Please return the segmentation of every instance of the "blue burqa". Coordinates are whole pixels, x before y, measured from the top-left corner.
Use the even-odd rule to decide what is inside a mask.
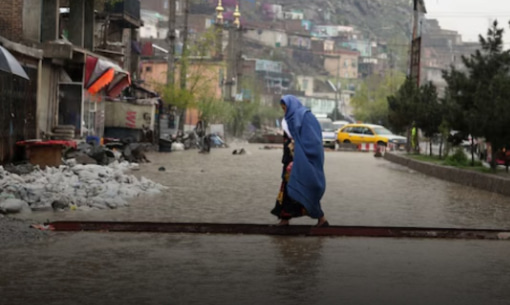
[[[294,151],[293,164],[289,181],[287,185],[287,192],[290,197],[303,205],[307,211],[309,216],[313,218],[321,218],[324,214],[321,208],[320,201],[325,191],[325,177],[323,168],[324,162],[324,152],[322,140],[322,130],[318,121],[308,108],[304,107],[298,99],[291,95],[287,95],[282,98],[281,102],[285,104],[287,109],[285,115],[289,130],[294,141]]]

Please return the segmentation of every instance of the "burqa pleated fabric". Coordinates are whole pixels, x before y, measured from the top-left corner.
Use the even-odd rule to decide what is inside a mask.
[[[298,99],[290,94],[283,97],[281,102],[285,104],[287,109],[285,115],[285,119],[290,133],[294,141],[294,157],[292,169],[287,187],[287,191],[289,196],[303,205],[310,217],[317,218],[324,216],[320,202],[325,191],[326,182],[324,172],[324,151],[322,141],[322,131],[318,121],[308,108],[304,107]]]

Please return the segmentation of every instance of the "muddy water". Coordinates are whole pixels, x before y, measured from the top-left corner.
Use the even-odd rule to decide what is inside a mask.
[[[510,279],[509,241],[482,241],[399,239],[290,237],[165,234],[75,233],[53,233],[49,240],[24,247],[0,250],[0,304],[296,304],[508,304]],[[280,170],[280,150],[259,150],[260,145],[246,145],[249,154],[238,156],[231,155],[232,149],[216,149],[209,155],[200,155],[193,151],[149,155],[152,163],[143,166],[136,175],[145,176],[168,186],[168,190],[159,196],[133,200],[131,207],[117,210],[32,213],[26,217],[41,221],[51,219],[237,222],[244,223],[273,223],[277,220],[270,213],[278,187]],[[433,226],[487,228],[510,228],[510,203],[508,198],[434,179],[374,157],[370,154],[346,153],[326,153],[327,190],[322,204],[331,224]],[[294,223],[313,224],[314,220],[303,218]],[[167,171],[157,171],[163,165]]]
[[[247,304],[463,304],[509,304],[510,262],[507,257],[510,247],[509,242],[386,239],[283,237],[252,236],[91,233],[71,234],[59,233],[48,242],[21,249],[1,251],[0,304]]]
[[[153,153],[149,157],[152,163],[142,164],[140,171],[134,173],[138,176],[144,176],[167,186],[167,190],[163,194],[153,197],[136,198],[130,207],[125,209],[66,212],[41,212],[23,216],[39,221],[69,219],[92,220],[120,220],[260,223],[273,223],[277,220],[269,213],[273,205],[279,185],[281,150],[261,150],[262,145],[251,144],[243,146],[249,152],[245,155],[231,155],[232,149],[214,149],[210,155],[199,154],[194,150],[164,154]],[[346,225],[375,225],[430,226],[484,228],[510,228],[510,201],[507,197],[435,179],[374,157],[370,153],[327,152],[325,166],[327,181],[327,188],[323,201],[323,208],[331,224]],[[314,220],[305,218],[294,221],[301,224],[314,224]],[[162,165],[166,171],[157,171]]]

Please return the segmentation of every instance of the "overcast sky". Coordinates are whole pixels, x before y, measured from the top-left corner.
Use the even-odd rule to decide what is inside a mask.
[[[457,30],[462,36],[463,41],[478,41],[478,35],[481,34],[485,35],[489,25],[494,19],[498,20],[499,24],[505,28],[505,38],[504,36],[505,49],[510,48],[510,29],[508,25],[510,18],[510,0],[425,0],[427,12],[426,17],[438,19],[441,27],[445,29]]]

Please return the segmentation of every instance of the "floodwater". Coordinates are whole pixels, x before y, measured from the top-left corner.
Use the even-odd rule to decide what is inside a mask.
[[[114,210],[73,211],[61,212],[39,212],[21,216],[40,221],[53,220],[114,220],[235,223],[276,223],[276,218],[269,213],[274,204],[280,182],[281,162],[281,149],[262,150],[263,144],[248,144],[227,149],[213,149],[209,155],[199,154],[195,150],[162,154],[154,153],[148,156],[152,163],[141,164],[141,170],[133,173],[138,176],[144,176],[168,187],[160,196],[134,198],[131,207]],[[342,152],[326,152],[325,166],[327,187],[322,204],[330,223],[336,225],[420,226],[510,229],[510,201],[508,197],[432,178],[379,158],[374,158],[372,153]],[[248,152],[244,155],[232,155],[232,150],[243,146]],[[314,220],[305,218],[295,220],[295,224],[315,224]],[[166,170],[158,171],[162,165]]]
[[[510,300],[510,241],[316,237],[289,237],[226,235],[99,233],[53,233],[48,240],[23,247],[0,250],[0,304],[324,304],[508,304]],[[279,183],[281,150],[261,150],[262,145],[251,144],[242,146],[249,152],[245,155],[231,155],[232,149],[214,149],[208,156],[192,151],[148,155],[152,163],[144,164],[136,175],[149,178],[170,187],[163,195],[147,198],[137,198],[130,207],[116,210],[52,212],[33,213],[27,216],[35,221],[56,220],[115,220],[244,223],[277,223],[269,212],[273,205]],[[331,225],[372,225],[486,228],[510,229],[510,202],[508,197],[477,190],[431,178],[365,153],[326,152],[327,190],[322,204]],[[315,220],[303,218],[292,223],[314,225]],[[166,171],[158,171],[159,166],[164,166]]]
[[[359,238],[329,238],[211,235],[94,233],[59,233],[46,243],[25,248],[5,250],[1,253],[0,304],[255,304],[425,304],[457,304],[461,305],[480,304],[508,304],[510,297],[510,261],[508,257],[510,242],[501,241],[424,240]]]

